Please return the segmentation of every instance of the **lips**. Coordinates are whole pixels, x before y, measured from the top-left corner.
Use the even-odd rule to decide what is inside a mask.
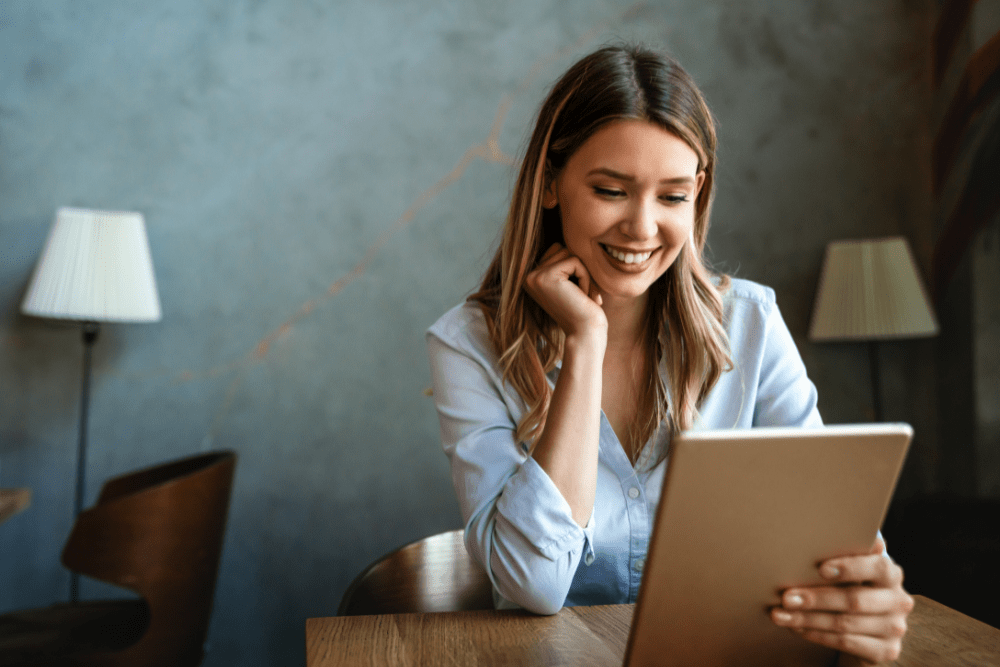
[[[604,244],[600,244],[603,250],[611,257],[627,265],[639,265],[649,259],[656,249],[643,251],[631,250],[623,248],[617,248]]]

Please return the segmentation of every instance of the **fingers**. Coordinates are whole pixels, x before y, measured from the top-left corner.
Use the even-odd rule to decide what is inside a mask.
[[[776,624],[794,631],[807,640],[857,656],[873,663],[896,660],[901,650],[902,638],[907,631],[906,611],[886,614],[838,613],[803,611],[791,611],[778,607],[771,610],[771,617]]]
[[[551,262],[556,255],[567,256],[569,255],[569,251],[565,247],[558,243],[554,243],[544,252],[538,263],[538,267],[544,266]]]
[[[783,594],[781,607],[774,608],[771,613],[774,623],[797,632],[810,641],[843,651],[873,662],[895,660],[900,653],[902,637],[907,630],[906,616],[913,607],[913,599],[898,585],[891,587],[878,587],[862,585],[790,589]]]
[[[902,638],[907,629],[906,616],[914,607],[913,598],[902,588],[903,570],[884,555],[884,541],[877,539],[870,555],[841,557],[828,560],[821,564],[819,572],[830,585],[791,588],[783,592],[781,606],[772,609],[771,615],[774,623],[798,632],[806,639],[876,663],[896,659],[901,649]]]
[[[866,556],[851,556],[830,559],[822,563],[819,569],[820,575],[831,582],[852,583],[870,583],[874,585],[891,587],[900,585],[903,580],[903,569],[880,553]]]
[[[890,662],[899,658],[902,648],[902,638],[885,639],[861,634],[848,634],[810,629],[800,629],[796,630],[803,638],[818,644],[857,656],[872,663]]]
[[[543,257],[538,266],[527,275],[526,286],[530,289],[538,289],[546,283],[556,283],[570,280],[573,276],[577,278],[577,285],[584,294],[589,294],[591,284],[589,274],[581,260],[564,248],[554,250],[555,244]]]
[[[592,291],[593,286],[589,274],[581,260],[571,254],[569,250],[560,244],[556,243],[549,247],[540,259],[536,268],[529,273],[526,285],[530,294],[535,296],[546,280],[565,281],[575,277],[577,285],[581,291],[595,301]]]
[[[546,270],[554,267],[568,259],[576,259],[569,250],[560,244],[556,243],[548,248],[543,254],[534,270],[530,273],[536,275],[542,274]],[[576,273],[571,271],[567,275],[573,275]]]
[[[884,614],[897,612],[908,613],[913,607],[913,599],[899,586],[888,588],[859,585],[842,587],[835,586],[789,589],[782,595],[782,607],[788,611],[806,611],[810,610],[834,612],[844,612],[862,614]]]
[[[794,629],[808,629],[826,632],[863,635],[886,638],[901,638],[907,630],[906,618],[904,614],[869,615],[863,614],[812,612],[790,612],[779,607],[772,610],[772,618],[777,625]]]
[[[601,302],[599,296],[595,299],[594,290],[595,286],[583,262],[566,248],[554,243],[543,255],[537,267],[527,274],[525,281],[525,291],[550,316],[569,338],[582,333],[592,342],[598,342],[606,337],[607,322],[605,314],[600,308]]]

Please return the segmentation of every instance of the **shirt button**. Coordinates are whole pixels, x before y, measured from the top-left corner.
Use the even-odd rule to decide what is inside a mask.
[[[594,559],[595,558],[593,553],[587,553],[584,559],[585,564],[589,566],[593,563]]]
[[[635,499],[639,497],[640,493],[639,489],[636,487],[632,487],[628,490],[628,494],[630,498]]]
[[[644,567],[644,559],[636,559],[633,565],[634,569],[638,572],[642,572]]]

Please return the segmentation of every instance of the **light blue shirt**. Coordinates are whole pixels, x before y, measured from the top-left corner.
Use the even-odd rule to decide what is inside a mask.
[[[596,497],[593,512],[585,529],[573,520],[570,507],[546,473],[527,453],[527,444],[515,442],[514,431],[527,409],[517,393],[502,381],[484,316],[477,304],[464,303],[450,310],[428,330],[427,336],[435,399],[440,419],[443,448],[451,463],[453,481],[465,525],[465,542],[469,552],[489,574],[498,608],[519,606],[540,614],[556,613],[562,606],[627,603],[636,601],[667,460],[650,469],[634,469],[606,417],[601,415]],[[703,403],[694,429],[747,428],[762,426],[821,426],[816,390],[776,305],[773,289],[736,278],[724,297],[724,318],[734,369],[723,375]],[[667,438],[648,443],[644,455],[655,461]],[[554,387],[558,368],[548,375]]]

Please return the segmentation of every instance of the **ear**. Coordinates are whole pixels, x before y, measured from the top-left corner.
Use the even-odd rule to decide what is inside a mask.
[[[697,199],[698,195],[699,195],[706,178],[706,174],[704,170],[699,170],[696,176],[694,195],[693,199]]]
[[[542,206],[547,209],[552,209],[556,207],[558,203],[558,197],[555,188],[555,182],[553,181],[544,189],[542,197]]]
[[[552,172],[550,164],[546,160],[545,177],[547,183],[542,192],[542,206],[547,209],[555,208],[558,204],[557,184],[555,176]]]

